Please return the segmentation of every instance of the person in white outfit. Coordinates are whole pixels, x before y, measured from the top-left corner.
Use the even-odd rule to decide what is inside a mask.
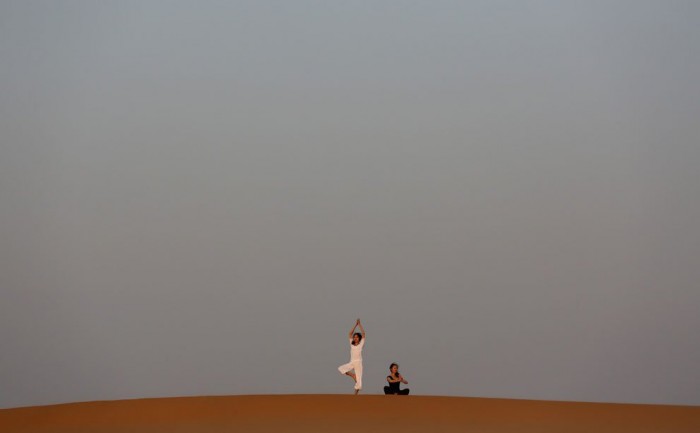
[[[359,319],[357,319],[355,324],[349,334],[350,345],[351,351],[350,362],[337,367],[341,374],[349,376],[355,380],[355,395],[357,395],[362,388],[362,375],[363,371],[362,360],[362,350],[364,346],[366,334],[364,329]],[[355,329],[359,326],[360,330],[360,333],[354,333]]]

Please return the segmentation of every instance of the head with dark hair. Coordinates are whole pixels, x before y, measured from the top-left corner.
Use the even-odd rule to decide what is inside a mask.
[[[362,334],[360,333],[355,333],[353,336],[353,340],[352,344],[354,345],[358,345],[362,339]]]
[[[392,375],[397,375],[399,366],[397,363],[391,363],[389,368]]]

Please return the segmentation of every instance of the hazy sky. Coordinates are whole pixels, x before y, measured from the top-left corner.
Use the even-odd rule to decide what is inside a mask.
[[[350,359],[346,336],[356,317],[362,318],[369,336],[364,351],[365,393],[381,393],[389,362],[399,362],[414,394],[700,405],[700,2],[692,1],[208,1],[0,1],[0,407],[142,397],[266,393],[352,393],[352,383],[335,369]]]

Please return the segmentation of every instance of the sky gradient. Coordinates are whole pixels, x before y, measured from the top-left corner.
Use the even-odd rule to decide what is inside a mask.
[[[0,407],[9,407],[91,400],[165,396],[276,393],[351,393],[353,384],[335,370],[349,359],[346,334],[358,316],[369,334],[364,355],[365,393],[381,393],[389,363],[397,361],[415,394],[700,405],[700,228],[700,3],[692,1],[241,1],[237,2],[117,1],[0,1]]]

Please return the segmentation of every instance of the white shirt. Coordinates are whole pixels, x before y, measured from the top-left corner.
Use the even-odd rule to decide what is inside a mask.
[[[354,345],[352,344],[354,339],[350,338],[351,352],[351,356],[350,360],[353,361],[362,361],[362,350],[365,342],[365,338],[362,338],[359,343],[360,344]]]

